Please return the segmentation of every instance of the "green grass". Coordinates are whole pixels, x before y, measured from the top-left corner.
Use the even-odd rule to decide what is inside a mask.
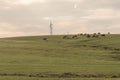
[[[8,77],[0,77],[0,80],[120,80],[120,78],[36,78],[22,77],[12,77],[6,76]]]
[[[59,75],[66,73],[80,74],[84,74],[88,75],[91,74],[95,75],[99,74],[110,75],[120,75],[120,35],[107,35],[106,37],[94,38],[79,37],[79,39],[62,39],[63,36],[37,36],[25,37],[5,38],[1,38],[0,41],[0,74],[5,74],[3,73],[10,74],[40,74],[38,73],[47,74],[61,74]],[[22,78],[24,79],[20,79],[20,80],[43,80],[42,79],[37,78]],[[13,78],[15,77],[0,77],[1,80],[3,80],[9,78],[9,80],[18,80],[16,79]],[[70,79],[73,80],[88,80],[86,79]],[[47,37],[48,39],[47,41],[43,40],[44,37]],[[119,80],[117,79],[104,79],[107,80]],[[63,79],[55,79],[56,80],[65,80]],[[97,80],[105,80],[103,79],[94,79]],[[44,80],[49,80],[50,79],[45,79],[43,79]],[[88,79],[91,80],[95,80],[93,79]],[[53,79],[51,79],[50,80],[53,80],[55,80]],[[20,77],[17,78],[19,79]]]

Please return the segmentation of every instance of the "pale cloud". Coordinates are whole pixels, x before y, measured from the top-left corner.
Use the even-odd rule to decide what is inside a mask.
[[[89,10],[89,13],[91,13],[91,15],[85,16],[82,18],[91,19],[109,19],[120,18],[120,14],[119,16],[120,12],[119,10],[109,9],[96,9],[94,10]]]
[[[11,4],[9,5],[13,5],[16,4],[14,5],[22,4],[26,4],[26,5],[38,2],[43,3],[47,1],[45,0],[5,0],[3,2]]]
[[[47,1],[45,0],[16,0],[12,3],[16,5],[22,4],[25,5],[29,5],[33,3],[38,3],[36,2],[41,3],[45,3]]]

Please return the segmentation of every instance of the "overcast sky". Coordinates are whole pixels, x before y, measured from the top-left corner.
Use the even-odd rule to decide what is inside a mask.
[[[79,33],[83,32],[84,33],[91,33],[100,32],[105,33],[109,32],[114,33],[120,33],[120,0],[0,0],[0,37],[15,36],[35,35],[44,35],[49,34],[49,24],[51,19],[53,23],[53,26],[54,34],[65,34],[69,32],[70,33]]]

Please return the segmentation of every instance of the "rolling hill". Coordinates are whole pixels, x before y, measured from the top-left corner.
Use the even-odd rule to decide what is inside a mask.
[[[64,35],[44,36],[34,36],[22,37],[2,38],[0,40],[0,79],[3,80],[31,80],[119,80],[120,78],[120,35],[118,34],[110,34],[112,35],[107,35],[103,37],[93,38],[92,37],[88,38],[85,36],[79,36],[76,38],[67,39],[63,39]],[[87,78],[91,78],[92,79],[87,79]]]

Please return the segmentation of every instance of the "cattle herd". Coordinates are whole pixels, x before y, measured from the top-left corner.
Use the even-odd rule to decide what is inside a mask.
[[[78,38],[83,36],[89,38],[94,38],[105,37],[105,36],[110,34],[110,32],[107,33],[109,34],[102,34],[99,32],[97,33],[90,34],[84,33],[73,35],[66,35],[61,38],[66,39],[78,39]],[[45,37],[44,39],[43,37],[43,40],[47,40],[49,39]]]
[[[84,33],[83,35],[83,33],[75,35],[67,35],[63,36],[63,39],[70,39],[79,38],[80,36],[84,36],[88,38],[95,38],[104,37],[108,34],[101,34],[99,31],[98,33],[88,34]],[[107,33],[110,34],[110,32]]]

